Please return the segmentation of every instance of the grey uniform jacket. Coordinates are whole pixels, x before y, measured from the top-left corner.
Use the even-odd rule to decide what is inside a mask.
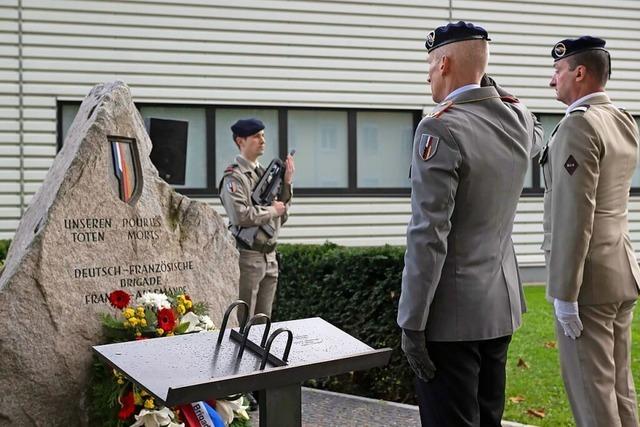
[[[640,274],[628,233],[627,208],[631,179],[636,167],[638,147],[638,129],[632,117],[614,106],[606,95],[602,94],[589,99],[566,115],[553,132],[551,140],[541,156],[545,184],[544,207],[544,238],[542,249],[547,251],[548,297],[583,304],[603,304],[631,300],[637,297]]]
[[[452,105],[436,117],[426,117],[420,123],[416,132],[412,157],[411,186],[412,216],[407,228],[407,243],[397,324],[405,329],[426,330],[428,341],[463,341],[489,339],[511,334],[519,325],[524,307],[524,299],[511,237],[513,222],[533,146],[541,136],[541,127],[525,106],[513,99],[509,102],[500,98],[494,87],[482,87],[465,92],[454,98]],[[431,141],[431,153],[425,153],[426,141]]]
[[[220,197],[227,213],[231,227],[253,227],[268,224],[276,231],[273,237],[268,237],[264,231],[259,230],[256,239],[256,246],[275,248],[280,226],[285,223],[288,217],[287,213],[277,218],[275,207],[255,206],[251,200],[251,194],[259,179],[258,175],[247,160],[239,155],[235,158],[235,162],[226,169],[220,187]],[[278,199],[287,205],[287,212],[291,204],[292,190],[291,185],[284,183]]]

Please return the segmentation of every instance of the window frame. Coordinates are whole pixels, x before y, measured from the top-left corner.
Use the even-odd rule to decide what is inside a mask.
[[[236,109],[241,110],[268,109],[277,111],[279,140],[277,153],[280,158],[284,158],[288,152],[288,112],[294,110],[312,111],[316,110],[329,111],[343,111],[347,113],[347,169],[348,185],[344,188],[310,188],[294,187],[297,195],[313,197],[333,197],[338,196],[361,197],[405,197],[411,194],[411,188],[385,188],[357,187],[357,112],[408,113],[412,114],[414,133],[423,117],[423,110],[400,109],[320,107],[304,106],[245,105],[223,104],[163,103],[151,102],[135,102],[136,108],[149,107],[202,108],[205,112],[206,139],[205,144],[207,169],[206,188],[174,188],[177,192],[189,196],[218,197],[218,184],[215,180],[217,174],[215,169],[216,161],[216,109]],[[531,159],[532,180],[531,185],[523,188],[521,197],[539,197],[544,193],[538,161],[539,155]],[[62,127],[63,107],[70,105],[80,106],[81,101],[58,100],[56,113],[57,151],[62,148]],[[630,192],[633,196],[640,194],[640,187],[632,187]],[[409,171],[410,159],[407,159],[407,176]],[[535,113],[539,115],[552,113]]]

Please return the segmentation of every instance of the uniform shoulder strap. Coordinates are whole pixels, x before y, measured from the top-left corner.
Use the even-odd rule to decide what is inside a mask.
[[[453,101],[450,100],[440,104],[430,113],[425,116],[425,117],[434,118],[438,118],[452,106],[455,105]]]
[[[501,96],[500,98],[503,102],[512,103],[518,103],[520,102],[518,98],[514,96],[510,95],[504,95],[506,96]]]
[[[578,112],[586,113],[590,107],[590,105],[582,105],[574,108],[568,113],[571,114]]]
[[[620,107],[616,106],[617,109],[621,112],[627,116],[631,119],[634,120],[634,118],[632,114],[624,107]]]

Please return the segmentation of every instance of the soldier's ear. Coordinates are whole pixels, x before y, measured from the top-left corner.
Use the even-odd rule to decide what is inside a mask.
[[[443,55],[440,60],[439,67],[440,71],[443,75],[448,73],[450,69],[451,64],[451,60],[450,59],[447,55]]]
[[[579,65],[576,67],[576,71],[575,80],[578,81],[583,81],[586,77],[586,67],[583,65]]]

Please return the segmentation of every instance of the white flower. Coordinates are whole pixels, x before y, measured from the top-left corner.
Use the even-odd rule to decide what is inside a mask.
[[[242,406],[243,398],[242,396],[236,400],[232,401],[224,400],[217,400],[215,409],[225,423],[225,425],[229,425],[233,420],[236,415],[242,419],[249,420],[249,416],[246,411],[248,408],[248,406]]]
[[[216,329],[212,321],[209,316],[205,315],[199,316],[192,312],[188,312],[180,318],[180,324],[190,323],[185,332],[186,333],[197,331],[206,331]]]
[[[181,317],[180,322],[181,325],[188,322],[190,324],[189,325],[186,330],[185,333],[187,333],[199,330],[198,325],[200,320],[198,316],[194,313],[192,312],[188,312]]]
[[[207,315],[202,315],[198,317],[200,321],[200,326],[205,330],[214,330],[215,326],[213,322],[209,316]]]
[[[142,409],[138,415],[135,415],[136,422],[129,427],[184,427],[183,423],[178,424],[174,422],[175,416],[169,408],[165,407],[159,410],[152,410]]]
[[[142,305],[148,308],[159,310],[163,308],[171,308],[171,305],[168,299],[167,295],[160,293],[145,293],[140,297],[136,301],[138,305]]]

